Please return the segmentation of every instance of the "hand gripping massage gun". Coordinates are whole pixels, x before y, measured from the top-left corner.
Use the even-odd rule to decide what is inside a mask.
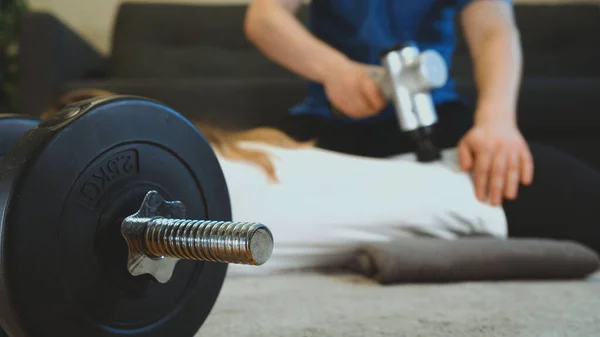
[[[442,87],[448,79],[448,67],[440,54],[432,50],[428,50],[421,52],[415,44],[409,43],[396,48],[385,50],[381,55],[381,63],[385,70],[384,74],[374,72],[370,74],[378,84],[386,99],[392,102],[396,111],[401,130],[408,133],[411,139],[415,143],[417,159],[421,162],[431,162],[441,158],[440,150],[436,148],[432,141],[432,127],[438,119],[430,92],[434,89]]]

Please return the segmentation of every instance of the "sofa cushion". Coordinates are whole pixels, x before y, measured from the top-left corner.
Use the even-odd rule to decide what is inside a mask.
[[[123,77],[241,77],[288,77],[294,75],[262,55],[244,36],[243,25],[247,5],[203,6],[184,4],[123,3],[120,7],[114,28],[111,65],[112,76]],[[516,4],[515,9],[516,22],[519,27],[524,53],[524,77],[600,77],[600,66],[597,61],[600,54],[600,26],[600,6],[593,4],[568,4],[554,5],[532,4]],[[469,78],[472,74],[471,59],[461,30],[457,29],[457,49],[454,56],[452,71],[458,78]],[[307,9],[305,5],[299,13],[300,20],[306,21]]]
[[[519,29],[524,56],[524,77],[552,78],[563,77],[600,77],[600,33],[600,6],[596,4],[554,4],[550,5],[538,4],[517,4],[514,9],[516,21]],[[455,54],[453,72],[459,77],[468,77],[472,73],[471,62],[462,32],[457,30],[459,32],[457,50]]]
[[[243,31],[243,24],[247,5],[215,6],[125,3],[120,6],[114,28],[110,69],[111,76],[135,78],[146,77],[154,78],[219,77],[288,77],[293,76],[290,72],[272,62],[256,49],[246,38]]]
[[[122,94],[143,96],[157,100],[165,104],[189,118],[206,122],[228,128],[250,128],[278,122],[287,112],[292,105],[301,100],[305,93],[306,85],[304,81],[293,79],[205,79],[201,78],[189,79],[115,79],[96,81],[74,81],[66,83],[61,89],[62,93],[73,89],[90,88],[98,88]]]

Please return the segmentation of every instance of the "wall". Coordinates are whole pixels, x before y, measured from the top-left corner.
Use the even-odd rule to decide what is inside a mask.
[[[70,27],[75,30],[83,37],[95,46],[101,53],[107,53],[110,40],[111,30],[116,9],[122,0],[28,0],[31,6],[35,10],[42,10],[50,12],[57,16]],[[169,2],[186,3],[213,4],[233,4],[246,3],[250,0],[126,0],[130,2],[136,1],[145,2],[158,2],[165,3]],[[600,3],[600,0],[516,0],[515,2],[526,3],[543,3],[590,2]]]

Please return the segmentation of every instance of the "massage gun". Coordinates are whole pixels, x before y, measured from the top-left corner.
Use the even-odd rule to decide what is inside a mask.
[[[401,130],[408,133],[411,139],[415,143],[417,159],[421,162],[428,162],[440,159],[440,152],[432,142],[432,127],[438,119],[430,92],[434,89],[442,87],[448,79],[448,70],[445,62],[441,55],[435,51],[429,50],[421,52],[415,44],[409,43],[396,48],[385,50],[381,55],[381,62],[385,72],[370,72],[370,76],[377,82],[386,99],[392,102],[396,111]]]

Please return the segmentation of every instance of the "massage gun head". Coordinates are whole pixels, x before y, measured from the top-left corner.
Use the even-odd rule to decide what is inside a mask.
[[[396,47],[384,50],[381,54],[382,62],[383,66],[388,74],[400,79],[399,84],[406,86],[412,93],[423,92],[427,92],[442,87],[448,81],[448,70],[445,62],[443,58],[438,52],[431,50],[420,51],[416,44],[409,42]]]
[[[432,90],[442,87],[448,81],[448,70],[442,55],[432,50],[421,51],[413,42],[394,48],[389,49],[382,52],[382,64],[386,72],[385,80],[381,83],[384,94],[393,102],[402,131],[410,133],[417,146],[417,155],[420,161],[430,161],[439,159],[440,155],[431,140],[431,128],[437,121],[437,116],[431,95]]]
[[[440,54],[432,50],[420,51],[412,42],[398,48],[385,50],[382,54],[382,64],[386,74],[384,92],[395,106],[403,131],[411,131],[421,127],[431,126],[437,122],[437,117],[431,96],[431,91],[444,85],[448,78],[448,70],[445,62]]]

